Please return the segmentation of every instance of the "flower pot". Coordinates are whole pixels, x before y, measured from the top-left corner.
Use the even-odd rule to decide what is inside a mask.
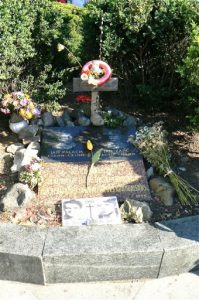
[[[21,132],[20,131],[28,126],[28,121],[24,120],[22,120],[22,121],[14,123],[10,122],[9,123],[9,128],[10,128],[12,132],[17,133]]]

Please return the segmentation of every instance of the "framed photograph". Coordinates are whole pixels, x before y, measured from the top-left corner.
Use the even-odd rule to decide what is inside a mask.
[[[117,197],[114,196],[110,197],[87,198],[73,199],[64,199],[62,202],[62,226],[72,226],[91,225],[114,224],[121,224],[122,222],[121,216],[118,204]]]

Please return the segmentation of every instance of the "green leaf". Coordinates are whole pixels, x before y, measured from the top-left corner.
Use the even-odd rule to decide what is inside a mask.
[[[92,156],[92,165],[94,165],[100,160],[101,154],[103,149],[100,149],[96,151]]]

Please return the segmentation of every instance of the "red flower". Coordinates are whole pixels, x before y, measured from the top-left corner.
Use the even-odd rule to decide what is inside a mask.
[[[77,100],[75,101],[82,102],[91,102],[91,97],[89,96],[84,95],[80,95],[75,98]]]

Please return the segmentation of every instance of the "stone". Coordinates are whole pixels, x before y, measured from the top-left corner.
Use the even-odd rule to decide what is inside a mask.
[[[30,149],[26,148],[28,149],[23,149],[16,151],[14,158],[14,162],[12,168],[11,166],[11,171],[12,173],[16,173],[16,172],[20,171],[21,167],[27,165],[31,162],[33,158],[37,157],[38,151],[37,149],[29,148]]]
[[[150,179],[153,175],[154,177],[154,169],[152,166],[148,168],[146,172],[147,178],[148,179]]]
[[[25,145],[27,145],[31,143],[32,142],[40,142],[41,140],[41,136],[39,135],[37,135],[33,137],[30,137],[22,139],[22,143]]]
[[[129,116],[124,120],[123,125],[123,126],[130,127],[136,127],[137,123],[137,122],[136,118],[132,116]]]
[[[120,225],[83,226],[80,227],[64,228],[58,231],[55,229],[49,228],[43,252],[45,273],[47,283],[93,281],[116,280],[147,278],[153,277],[157,278],[163,252],[158,236],[153,228],[147,224],[125,225]]]
[[[152,212],[150,208],[148,203],[134,200],[132,199],[127,199],[121,206],[120,208],[122,216],[129,221],[133,221],[136,223],[140,223],[150,221],[152,214]]]
[[[76,126],[75,125],[72,121],[68,121],[67,124],[67,126],[72,127]]]
[[[42,175],[43,179],[42,185],[39,186],[39,194],[44,200],[47,196],[49,201],[56,201],[56,199],[93,197],[110,196],[117,196],[120,203],[128,198],[139,200],[151,201],[151,198],[142,158],[135,147],[130,143],[127,142],[129,135],[135,134],[134,128],[128,129],[124,127],[117,129],[109,129],[102,127],[96,128],[92,126],[86,127],[75,127],[60,127],[44,129],[42,133],[41,153],[41,157],[43,161]],[[89,166],[91,162],[91,154],[86,147],[86,143],[88,139],[94,140],[94,151],[102,149],[100,160],[93,169],[88,179],[88,184],[86,188],[86,180]]]
[[[68,125],[68,122],[72,120],[71,119],[69,112],[66,110],[65,109],[62,115],[62,120],[64,121],[65,125]]]
[[[45,112],[43,113],[41,119],[42,117],[43,124],[45,127],[48,126],[54,126],[56,122],[54,116],[53,117],[52,113],[48,112]]]
[[[155,195],[157,195],[165,206],[172,206],[174,201],[174,197],[175,191],[172,185],[166,181],[163,177],[156,177],[158,178],[154,178],[150,179],[149,184],[150,188],[151,188]]]
[[[13,224],[5,223],[7,224],[0,223],[0,280],[14,281],[38,284],[45,284],[45,279],[42,258],[42,253],[46,236],[46,229],[37,228],[35,227],[21,226]],[[23,296],[19,297],[23,299]]]
[[[7,152],[12,154],[16,154],[14,153],[19,150],[24,148],[24,145],[21,143],[15,143],[10,145],[6,148],[6,150]]]
[[[39,129],[38,125],[30,125],[20,131],[19,134],[19,138],[22,139],[36,136],[37,133]]]
[[[71,128],[67,127],[59,127],[47,128],[42,131],[41,156],[44,161],[66,161],[70,162],[85,161],[90,162],[91,158],[89,153],[86,147],[86,143],[89,139],[94,142],[94,151],[99,149],[103,149],[101,156],[101,160],[110,160],[114,159],[121,160],[137,160],[141,159],[137,149],[133,145],[127,141],[129,136],[135,134],[135,129],[131,128],[131,129],[126,128],[110,129],[102,127],[96,128],[91,126],[86,128],[80,126],[76,126]]]
[[[108,107],[104,110],[111,115],[115,116],[116,117],[125,118],[126,116],[127,115],[123,112],[115,108],[109,107]]]
[[[89,126],[91,123],[90,119],[84,116],[82,116],[78,118],[78,122],[80,126]]]
[[[32,142],[28,145],[27,150],[29,151],[34,150],[38,151],[34,153],[38,153],[40,150],[40,143],[38,142]]]
[[[42,119],[40,118],[35,118],[37,119],[32,119],[30,123],[31,125],[35,125],[42,126],[44,125]]]
[[[169,276],[182,273],[189,272],[197,266],[199,262],[199,216],[193,216],[189,217],[173,220],[165,221],[154,223],[155,227],[158,231],[159,239],[162,245],[164,252],[160,269],[159,277]]]
[[[65,122],[63,120],[61,116],[55,116],[55,119],[57,123],[60,127],[64,127],[65,126]]]
[[[199,132],[194,132],[192,138],[191,142],[189,146],[189,150],[190,154],[193,153],[196,155],[197,158],[199,155]]]
[[[34,200],[36,196],[34,192],[31,190],[30,189],[27,184],[17,183],[10,188],[2,198],[0,201],[0,206],[1,210],[11,210],[20,206],[26,205],[27,204],[33,200]]]

